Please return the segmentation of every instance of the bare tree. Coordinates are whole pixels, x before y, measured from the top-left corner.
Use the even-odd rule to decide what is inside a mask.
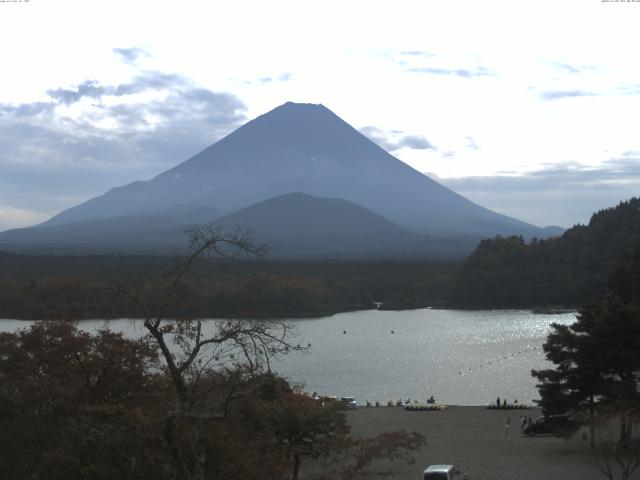
[[[212,382],[200,382],[212,368],[239,367],[250,374],[270,369],[269,358],[304,348],[292,343],[290,327],[285,321],[217,320],[204,321],[195,314],[180,293],[188,276],[192,276],[195,263],[209,256],[219,259],[228,259],[243,256],[263,256],[266,246],[256,244],[249,232],[241,230],[231,234],[214,227],[192,227],[188,232],[190,240],[190,250],[184,262],[158,286],[146,281],[141,291],[135,292],[125,287],[117,287],[115,293],[130,300],[143,312],[148,338],[158,349],[171,382],[175,406],[167,415],[164,422],[164,438],[178,471],[175,476],[189,480],[202,480],[205,476],[205,466],[207,462],[205,431],[210,422],[226,417],[226,404],[233,395],[235,386],[228,385],[228,391],[218,395],[226,400],[217,406],[210,400]],[[167,311],[180,312],[179,318],[167,318]]]
[[[593,467],[605,477],[610,480],[628,480],[632,475],[640,466],[640,444],[637,440],[625,442],[623,445],[618,442],[602,442],[594,448],[590,450],[590,458],[589,463]]]
[[[638,424],[640,412],[637,407],[625,409],[599,421],[597,425],[593,423],[591,427],[594,431],[597,427],[601,430],[617,418],[618,416],[620,420],[620,430],[619,439],[614,439],[610,434],[608,439],[605,431],[601,433],[601,441],[590,446],[589,453],[589,464],[605,477],[610,480],[628,480],[640,466],[640,439],[632,437],[632,426]]]
[[[385,478],[393,478],[402,473],[403,460],[408,466],[414,463],[412,452],[421,448],[427,444],[425,437],[417,432],[394,431],[381,434],[374,438],[363,438],[355,439],[347,437],[340,438],[325,446],[325,450],[315,466],[314,470],[307,475],[308,480],[355,480],[370,479],[378,477]]]

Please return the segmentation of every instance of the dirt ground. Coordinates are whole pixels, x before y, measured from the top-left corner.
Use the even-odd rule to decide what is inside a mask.
[[[392,477],[399,480],[420,480],[424,469],[431,464],[453,464],[462,472],[467,472],[469,480],[601,480],[606,479],[588,463],[589,457],[584,453],[584,448],[579,440],[570,441],[548,436],[526,437],[520,433],[520,415],[525,414],[534,418],[540,415],[539,410],[488,410],[483,407],[457,407],[453,406],[444,411],[406,411],[401,407],[360,408],[347,413],[353,436],[370,437],[386,431],[402,430],[419,432],[426,436],[428,445],[415,454],[416,463],[405,468],[404,472]],[[508,417],[512,420],[509,433],[505,435],[505,424]],[[640,479],[640,472],[636,472],[632,479]]]

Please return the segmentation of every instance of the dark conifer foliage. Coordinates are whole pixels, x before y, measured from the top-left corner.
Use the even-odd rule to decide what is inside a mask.
[[[553,324],[552,331],[543,347],[547,358],[554,364],[554,368],[534,371],[532,375],[538,379],[541,398],[541,406],[546,413],[574,413],[579,420],[593,424],[596,415],[616,413],[621,416],[621,441],[625,441],[628,434],[627,417],[640,411],[640,286],[638,275],[640,269],[640,247],[634,254],[621,261],[610,277],[606,293],[598,303],[593,303],[582,308],[575,323],[569,326]]]
[[[621,256],[630,256],[640,244],[640,198],[634,198],[615,207],[599,211],[592,216],[588,225],[577,225],[565,232],[562,236],[545,240],[533,239],[527,243],[522,237],[500,237],[482,241],[478,247],[457,269],[451,287],[451,303],[458,306],[477,307],[515,307],[554,306],[576,307],[596,300],[604,293],[608,276],[615,270]]]

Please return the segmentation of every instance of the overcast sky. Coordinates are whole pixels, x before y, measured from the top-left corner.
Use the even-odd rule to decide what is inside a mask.
[[[0,1],[0,230],[33,224],[120,184],[148,179],[194,154],[252,118],[288,101],[322,103],[406,163],[484,206],[539,225],[569,226],[586,222],[593,211],[640,194],[640,2],[606,2],[602,0],[468,1],[254,1],[123,1]]]

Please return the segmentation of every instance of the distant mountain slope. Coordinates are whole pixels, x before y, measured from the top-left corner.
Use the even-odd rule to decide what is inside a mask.
[[[252,229],[258,239],[281,244],[297,244],[322,249],[362,249],[366,245],[391,245],[419,239],[419,235],[403,229],[386,219],[360,206],[345,200],[329,198],[319,198],[300,193],[289,193],[253,205],[218,220],[214,223],[230,230],[236,226],[244,226]]]
[[[400,227],[392,222],[350,201],[330,198],[319,198],[300,193],[290,193],[260,202],[218,220],[214,224],[230,230],[237,226],[250,228],[256,238],[269,243],[271,256],[300,257],[338,257],[368,256],[397,257],[416,256],[420,257],[459,258],[470,252],[479,239],[448,239],[444,241],[416,234]]]
[[[186,250],[187,238],[184,232],[186,227],[171,217],[122,216],[113,218],[98,219],[59,225],[44,225],[39,227],[10,230],[0,234],[0,248],[14,251],[35,252],[93,253],[98,252],[130,252],[154,254],[165,253],[176,253]]]
[[[501,237],[482,241],[476,250],[464,261],[456,272],[452,286],[452,303],[457,306],[490,307],[523,307],[541,305],[580,306],[600,298],[605,289],[607,278],[621,259],[632,255],[640,250],[640,198],[633,198],[614,207],[602,210],[592,216],[588,225],[577,225],[569,229],[560,237],[528,243],[517,237],[505,238]]]
[[[231,232],[238,228],[251,229],[256,241],[269,243],[269,256],[280,258],[392,258],[409,257],[432,258],[461,258],[472,250],[481,238],[435,238],[413,233],[362,207],[346,200],[314,197],[299,193],[290,193],[252,205],[210,223]],[[182,253],[187,247],[187,237],[185,233],[189,226],[169,217],[139,217],[125,216],[10,231],[0,234],[0,247],[29,252],[42,250],[41,245],[47,245],[49,251],[66,252],[115,252],[159,254]]]
[[[101,196],[69,209],[47,221],[46,226],[128,215],[156,215],[178,205],[191,208],[212,207],[225,212],[232,212],[258,202],[291,192],[299,192],[322,197],[340,198],[354,202],[406,228],[419,233],[446,236],[456,235],[487,236],[515,234],[545,236],[545,232],[537,227],[488,210],[464,198],[403,163],[376,145],[322,105],[287,103],[255,119],[188,160],[148,181],[134,183],[113,189]]]

